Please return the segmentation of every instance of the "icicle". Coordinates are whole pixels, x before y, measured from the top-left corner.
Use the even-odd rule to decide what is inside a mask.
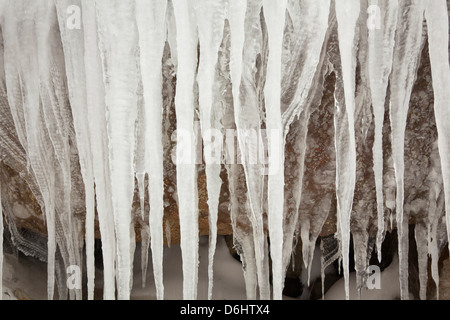
[[[320,257],[321,265],[321,294],[322,300],[324,300],[325,292],[325,269],[326,267],[325,262],[324,245],[324,241],[322,240],[320,241],[320,245],[321,259]]]
[[[344,91],[346,116],[340,115],[342,106],[337,105],[335,120],[336,130],[336,173],[337,216],[341,237],[346,299],[349,300],[349,267],[350,221],[355,184],[356,168],[356,151],[354,122],[355,100],[355,80],[356,60],[354,43],[355,39],[355,30],[360,11],[360,2],[357,0],[353,1],[336,1],[335,5],[338,28],[339,46],[342,69],[342,79]],[[347,122],[347,128],[341,127],[343,123]]]
[[[3,284],[2,286],[3,280],[3,231],[3,222],[2,203],[2,185],[0,180],[0,280],[1,278],[0,285],[0,300],[2,300],[3,294]]]
[[[4,231],[3,218],[2,195],[2,184],[0,179],[0,300],[2,300],[3,294],[3,235]],[[0,31],[0,42],[2,43],[0,46],[0,94],[2,97],[6,97],[6,89],[4,57],[3,36]],[[2,16],[4,8],[2,4],[0,4],[0,22],[3,20]],[[5,100],[2,101],[5,105],[0,108],[9,108]],[[0,178],[2,174],[1,165],[0,167]],[[2,111],[2,118],[5,118],[4,114]],[[0,159],[0,166],[2,163],[3,159]],[[1,122],[0,125],[4,125]],[[2,133],[0,131],[0,136]]]
[[[150,215],[149,220],[153,267],[157,298],[162,300],[164,296],[163,275],[163,249],[164,241],[163,236],[164,192],[163,169],[162,122],[162,71],[161,67],[163,51],[166,37],[165,23],[167,0],[152,1],[140,0],[136,2],[136,16],[139,33],[139,39],[141,63],[141,68],[145,107],[146,130],[145,139],[145,171],[148,175],[149,181],[149,187]]]
[[[86,259],[88,283],[88,299],[93,299],[94,293],[95,266],[94,255],[94,228],[95,208],[94,179],[92,169],[92,156],[90,147],[91,145],[87,118],[86,89],[85,83],[86,79],[84,64],[84,52],[83,33],[71,30],[67,26],[67,10],[71,5],[80,6],[81,2],[72,2],[64,0],[55,1],[58,14],[59,26],[65,59],[70,103],[72,111],[73,120],[77,141],[77,145],[81,171],[85,189],[86,213],[85,225]],[[50,69],[50,65],[43,68]],[[67,189],[66,193],[71,194]]]
[[[327,194],[309,213],[299,217],[309,116],[323,91],[325,74],[335,77],[335,119],[337,226],[345,279],[346,298],[349,298],[349,257],[351,211],[360,212],[364,205],[353,208],[356,172],[355,118],[370,89],[374,118],[373,164],[378,220],[376,243],[379,261],[385,229],[384,209],[394,212],[398,231],[401,298],[408,299],[408,211],[404,209],[404,140],[410,98],[425,38],[422,25],[424,12],[427,26],[438,140],[434,152],[429,177],[428,216],[416,223],[415,235],[419,254],[420,298],[426,298],[427,255],[431,256],[431,277],[439,286],[438,261],[442,241],[450,236],[450,130],[445,127],[450,121],[450,72],[448,46],[448,0],[377,0],[375,9],[381,20],[365,27],[365,5],[372,2],[318,0],[121,0],[26,0],[22,1],[4,0],[0,5],[4,76],[8,120],[15,129],[16,148],[5,156],[10,158],[22,144],[20,166],[26,161],[29,176],[23,173],[44,214],[48,238],[48,298],[53,299],[56,278],[60,298],[71,297],[81,298],[81,291],[66,291],[64,269],[69,263],[82,265],[78,215],[70,215],[79,202],[71,199],[79,180],[71,176],[76,166],[71,160],[79,158],[86,205],[85,232],[88,299],[94,298],[94,224],[97,211],[102,243],[104,274],[104,299],[115,299],[117,282],[119,299],[129,299],[131,290],[135,243],[132,210],[136,176],[142,219],[142,277],[146,278],[150,237],[157,299],[164,299],[163,272],[164,239],[170,245],[170,222],[164,219],[164,159],[170,151],[167,128],[173,129],[171,110],[164,119],[163,99],[172,99],[163,92],[163,84],[174,90],[175,81],[163,82],[162,60],[176,67],[176,95],[175,99],[177,131],[177,198],[179,211],[183,265],[183,299],[197,299],[199,244],[197,172],[194,155],[202,144],[196,141],[194,119],[200,118],[204,150],[210,224],[208,279],[208,299],[212,299],[214,258],[216,247],[222,151],[217,149],[216,131],[232,130],[236,132],[242,165],[226,164],[230,194],[230,212],[234,234],[234,244],[241,256],[248,298],[270,299],[269,256],[272,260],[273,298],[281,300],[285,270],[291,256],[293,239],[300,232],[309,282],[314,245],[333,200]],[[357,285],[361,288],[361,273],[376,239],[367,252],[368,221],[354,226]],[[383,156],[382,133],[388,82],[390,86],[390,112],[393,171],[389,168],[383,177]],[[260,174],[265,164],[255,163],[264,129],[268,132],[269,177]],[[82,7],[82,26],[71,25],[69,8]],[[147,217],[144,209],[147,176],[150,212]],[[339,37],[340,63],[335,51],[335,36]],[[269,253],[264,213],[268,211]],[[284,155],[285,140],[295,151]],[[447,230],[441,235],[444,206]],[[329,260],[322,259],[322,278]],[[0,230],[0,279],[2,271],[1,234]],[[335,7],[336,17],[329,12],[331,2]],[[355,99],[355,78],[360,89]],[[356,66],[361,68],[361,78],[356,76]],[[327,70],[326,58],[335,70]],[[3,211],[0,192],[0,220]],[[199,108],[196,115],[197,88]]]
[[[281,66],[283,35],[284,32],[287,0],[276,1],[268,0],[264,0],[263,4],[268,33],[269,43],[269,55],[265,88],[266,124],[268,132],[269,171],[268,182],[268,221],[270,241],[271,245],[270,250],[272,262],[273,292],[273,299],[281,300],[284,285],[282,260],[283,250],[283,213],[284,187],[284,143],[280,101],[281,97]]]
[[[252,225],[255,255],[260,293],[260,299],[270,299],[270,290],[268,275],[264,273],[264,248],[265,236],[263,227],[262,204],[264,175],[262,175],[262,165],[255,162],[254,156],[257,155],[257,142],[262,141],[260,127],[260,120],[258,98],[254,83],[254,68],[256,61],[256,57],[261,51],[260,13],[262,4],[260,0],[253,0],[249,1],[229,1],[229,16],[231,40],[230,66],[235,120],[238,142],[241,154],[241,161],[243,165],[247,184],[249,205],[249,217]],[[249,139],[245,134],[249,132],[255,135]],[[240,98],[244,93],[245,99]]]
[[[21,125],[25,124],[26,143],[27,147],[26,151],[29,160],[28,164],[32,168],[39,190],[42,195],[43,202],[41,206],[45,214],[48,240],[47,261],[47,294],[49,300],[53,299],[55,280],[55,263],[56,241],[55,218],[55,173],[52,165],[55,161],[52,149],[52,144],[48,135],[42,113],[42,106],[40,102],[39,87],[39,72],[36,54],[37,45],[36,38],[36,25],[34,21],[38,12],[39,2],[16,3],[10,2],[5,10],[4,38],[5,48],[12,46],[12,50],[5,49],[5,63],[14,67],[6,68],[6,80],[8,88],[8,99],[13,117],[22,111],[24,120],[23,124],[20,116],[14,118],[16,128],[21,128]],[[21,100],[17,99],[15,88],[9,88],[9,84],[16,85],[19,78],[23,96]],[[17,103],[23,102],[23,111],[18,109],[22,108]],[[25,140],[20,142],[24,144]]]
[[[302,1],[302,8],[298,8],[299,2],[291,0],[288,3],[288,11],[293,22],[294,32],[292,36],[295,39],[290,52],[291,56],[289,63],[285,67],[282,85],[282,96],[289,96],[291,89],[297,90],[282,115],[283,119],[284,134],[288,140],[293,136],[291,146],[295,151],[294,159],[285,165],[285,176],[290,176],[294,181],[292,187],[287,184],[285,195],[286,200],[284,220],[283,272],[289,264],[292,248],[292,242],[298,225],[300,222],[304,264],[310,269],[313,254],[318,233],[310,236],[311,222],[315,221],[319,225],[324,223],[329,213],[324,212],[319,219],[309,216],[300,218],[299,210],[302,194],[304,171],[304,162],[306,153],[308,126],[311,111],[309,107],[319,103],[323,88],[324,76],[319,70],[322,66],[325,54],[321,53],[325,44],[328,40],[327,32],[329,25],[330,1],[326,0],[319,1],[315,0]],[[298,77],[297,70],[299,61],[302,61],[302,72]],[[299,117],[298,124],[292,125],[295,115]],[[298,128],[298,132],[291,130],[291,126]],[[294,198],[293,205],[289,205],[292,197]],[[293,88],[292,83],[296,84]]]
[[[436,299],[439,300],[439,272],[438,265],[440,253],[440,249],[438,230],[439,227],[444,214],[445,198],[442,188],[443,183],[438,144],[438,141],[435,141],[430,158],[430,172],[427,177],[427,185],[429,186],[428,207],[428,215],[425,220],[426,226],[427,253],[431,258],[431,276],[436,285]],[[416,242],[423,241],[423,239],[418,239],[416,232]],[[427,259],[426,270],[428,270],[428,261]],[[421,284],[420,290],[422,290],[422,286]],[[422,295],[426,298],[426,294]],[[446,243],[447,239],[444,240]]]
[[[380,18],[381,22],[377,26],[376,21],[367,21],[369,24],[373,22],[373,25],[369,25],[369,51],[368,55],[369,77],[371,93],[375,127],[373,150],[373,168],[375,175],[375,182],[377,202],[378,225],[377,238],[377,246],[378,260],[381,261],[381,247],[384,236],[383,179],[383,157],[382,132],[384,116],[386,92],[390,73],[392,69],[392,60],[394,48],[394,40],[398,16],[398,0],[391,1],[381,0],[378,5],[370,6],[368,10],[374,9],[376,11],[380,8]],[[376,18],[377,12],[371,12],[375,16],[368,19]]]
[[[135,7],[133,1],[112,1],[100,0],[96,2],[99,27],[99,38],[101,55],[104,68],[105,96],[107,111],[107,129],[109,141],[109,164],[110,168],[112,205],[116,236],[117,256],[117,271],[118,299],[130,299],[133,248],[132,241],[131,209],[134,191],[134,172],[133,168],[135,139],[135,124],[137,113],[137,101],[136,97],[137,83],[136,59],[135,52],[138,40],[135,19]]]
[[[245,280],[246,294],[248,300],[256,300],[257,294],[257,282],[258,284],[256,261],[254,251],[254,243],[253,236],[250,234],[249,236],[243,237],[241,239],[241,235],[234,236],[234,243],[236,243],[237,251],[241,259],[244,277]]]
[[[197,293],[198,267],[198,243],[199,239],[197,185],[197,169],[194,161],[195,143],[193,122],[194,118],[194,97],[193,93],[197,63],[197,37],[194,18],[194,12],[192,6],[192,0],[173,0],[174,13],[176,22],[177,53],[178,59],[176,94],[175,101],[177,120],[177,185],[179,210],[181,245],[183,265],[183,299],[196,299]]]
[[[142,288],[146,288],[146,283],[148,264],[148,258],[150,242],[150,229],[148,225],[149,217],[149,213],[146,215],[145,206],[145,183],[146,179],[145,166],[145,130],[146,126],[145,111],[144,112],[145,104],[143,94],[142,76],[138,77],[137,102],[138,106],[136,128],[135,155],[134,159],[135,161],[134,166],[137,183],[140,206],[140,219],[139,223],[141,227],[140,229],[141,241],[141,276]],[[141,75],[141,66],[138,62],[137,66],[138,70],[138,75]],[[141,57],[139,52],[138,60],[140,61]]]
[[[400,279],[401,299],[405,300],[409,298],[408,285],[408,217],[403,209],[404,195],[404,145],[406,122],[412,88],[417,70],[423,42],[422,34],[423,8],[423,1],[419,0],[406,1],[403,5],[407,8],[401,7],[398,13],[404,15],[403,11],[407,10],[405,18],[402,15],[403,21],[398,25],[396,36],[396,46],[394,52],[392,72],[390,82],[391,88],[390,115],[391,125],[392,155],[394,165],[396,185],[396,220],[398,232],[399,246],[399,267]]]
[[[90,0],[82,0],[84,40],[84,50],[86,78],[86,104],[91,145],[93,170],[99,226],[102,244],[103,270],[103,280],[104,284],[103,293],[103,299],[108,300],[115,299],[115,239],[113,219],[108,218],[112,212],[111,193],[111,185],[109,171],[108,143],[106,117],[105,94],[105,89],[103,84],[102,65],[98,48],[97,27],[95,7],[95,3]]]
[[[449,56],[448,48],[449,42],[448,32],[449,34],[447,2],[444,0],[433,1],[427,0],[425,3],[425,17],[427,22],[428,32],[428,38],[434,98],[434,106],[438,137],[439,152],[441,160],[441,165],[444,189],[447,232],[448,239],[450,239],[450,129],[447,127],[450,122],[450,112],[449,108],[450,98],[450,79]]]
[[[200,120],[203,141],[205,148],[205,170],[207,181],[207,185],[209,216],[209,255],[208,276],[209,280],[208,289],[208,299],[212,299],[213,277],[213,265],[217,235],[217,223],[219,199],[222,182],[220,178],[221,164],[221,154],[215,154],[221,151],[221,141],[217,138],[221,136],[221,125],[217,113],[213,108],[214,85],[214,81],[218,56],[218,52],[221,42],[223,33],[225,14],[225,8],[224,1],[220,0],[196,0],[195,6],[200,47],[200,63],[198,69],[199,100]]]
[[[293,63],[298,63],[300,58],[303,69],[299,79],[292,78],[297,76],[294,67],[283,70],[286,74],[283,79],[282,94],[286,94],[290,85],[290,81],[298,82],[295,88],[296,92],[289,105],[283,112],[284,133],[287,134],[290,125],[293,121],[295,116],[299,117],[302,111],[304,110],[311,86],[314,79],[316,69],[320,61],[320,54],[324,44],[327,31],[329,26],[330,0],[307,0],[301,1],[301,6],[299,6],[299,2],[295,0],[288,0],[288,8],[295,27],[295,42],[293,54],[295,55],[292,59]],[[298,59],[293,58],[298,56]]]
[[[146,128],[145,117],[145,110],[144,112],[145,104],[143,94],[143,90],[142,77],[138,77],[138,84],[137,95],[138,103],[137,101],[138,106],[137,117],[136,130],[135,137],[136,135],[135,148],[134,167],[137,183],[140,207],[140,217],[143,223],[145,220],[145,181],[146,177],[145,170],[145,132]],[[138,62],[137,66],[139,75],[143,74],[142,73],[141,66]],[[141,58],[141,53],[139,50],[139,61]]]
[[[166,220],[165,225],[166,242],[169,249],[170,247],[171,249],[171,229],[170,224],[168,220]]]

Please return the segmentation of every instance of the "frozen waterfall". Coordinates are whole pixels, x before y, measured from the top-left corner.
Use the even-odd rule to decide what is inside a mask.
[[[346,299],[349,295],[350,260],[354,258],[358,293],[365,286],[372,253],[382,262],[382,245],[387,232],[397,230],[401,299],[409,299],[408,272],[410,241],[417,243],[421,299],[426,299],[427,265],[430,256],[430,277],[439,285],[438,259],[450,236],[450,125],[449,0],[27,0],[0,0],[0,215],[0,233],[8,229],[20,251],[46,260],[48,299],[54,299],[56,289],[60,299],[93,299],[96,276],[96,242],[101,241],[103,299],[131,299],[136,243],[141,242],[142,287],[146,286],[147,266],[153,275],[156,299],[165,299],[163,252],[175,237],[182,247],[183,299],[198,299],[199,251],[200,232],[208,235],[208,299],[213,299],[214,270],[219,224],[229,223],[233,236],[233,245],[240,256],[248,299],[282,299],[286,276],[293,263],[295,246],[301,243],[301,260],[309,281],[316,242],[331,234],[336,248],[330,249],[321,241],[323,269],[337,259],[344,273]],[[46,246],[39,248],[14,235],[21,221],[15,200],[13,182],[25,180],[39,222],[45,226]],[[86,276],[86,291],[66,287],[67,270],[77,265]],[[0,239],[0,277],[3,263],[3,235]],[[179,228],[176,234],[170,234],[174,224]],[[415,224],[413,239],[408,226]]]

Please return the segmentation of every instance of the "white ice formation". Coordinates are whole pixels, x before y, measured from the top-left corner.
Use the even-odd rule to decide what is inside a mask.
[[[437,261],[450,233],[450,90],[448,4],[446,0],[56,0],[0,0],[0,162],[16,169],[28,183],[44,216],[47,238],[48,298],[53,299],[56,285],[59,298],[81,299],[82,291],[65,289],[64,272],[69,265],[83,265],[87,275],[87,298],[94,298],[96,224],[102,241],[104,299],[130,299],[137,222],[141,227],[143,279],[147,270],[149,247],[157,299],[164,299],[163,270],[164,233],[170,239],[169,226],[164,224],[167,162],[176,162],[176,173],[173,177],[180,227],[184,299],[197,299],[199,212],[198,171],[205,173],[209,222],[209,299],[213,299],[213,270],[219,208],[226,176],[234,244],[242,258],[248,299],[282,299],[284,280],[295,242],[302,241],[304,266],[309,271],[316,243],[335,201],[336,232],[348,295],[350,241],[353,236],[358,289],[362,287],[370,253],[375,249],[379,260],[386,230],[398,229],[401,299],[408,299],[408,222],[415,217],[422,299],[426,297],[427,257],[432,256],[432,277],[438,284]],[[428,52],[434,107],[436,142],[430,141],[426,210],[418,219],[405,187],[405,138],[413,91],[424,52]],[[320,172],[306,172],[305,160],[322,146],[308,145],[312,136],[324,133],[308,131],[316,110],[325,111],[330,104],[332,119],[326,134],[331,136],[334,197],[323,196],[306,214],[301,207],[311,179],[320,183]],[[370,206],[358,188],[369,180],[374,188]],[[12,210],[3,196],[5,221],[13,223],[6,213]],[[139,213],[132,210],[135,193],[140,201]],[[370,172],[367,179],[358,174],[364,165]],[[168,147],[176,141],[176,150],[171,156]],[[6,187],[0,176],[0,198]],[[443,230],[440,221],[446,221],[447,230]]]

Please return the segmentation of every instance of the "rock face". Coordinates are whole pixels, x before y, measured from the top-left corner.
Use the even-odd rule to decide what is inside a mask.
[[[285,130],[284,197],[284,222],[294,231],[286,236],[285,243],[315,243],[318,238],[340,233],[337,226],[335,118],[338,112],[337,100],[342,92],[342,72],[337,25],[333,1],[324,43],[300,112],[294,116]],[[48,232],[45,211],[46,196],[40,188],[24,137],[24,124],[23,113],[17,112],[28,87],[20,82],[20,73],[11,66],[14,53],[9,26],[1,24],[0,40],[0,166],[1,200],[6,223],[18,246],[29,252],[39,252],[47,248],[34,248],[20,236],[29,231],[44,235]],[[420,258],[427,254],[426,227],[432,224],[436,227],[440,249],[446,241],[442,231],[444,212],[444,195],[434,110],[434,96],[429,51],[425,27],[423,46],[409,105],[404,144],[405,177],[404,182],[404,212],[409,224],[415,224]],[[35,102],[41,110],[42,126],[47,132],[43,146],[49,154],[60,147],[53,139],[62,135],[69,159],[59,159],[55,154],[49,167],[54,168],[56,226],[58,241],[67,236],[63,229],[71,218],[75,232],[70,245],[81,249],[85,233],[86,194],[80,161],[80,139],[76,133],[72,112],[74,98],[67,80],[70,76],[64,50],[64,36],[52,7],[48,16],[52,23],[46,36],[52,41],[48,51],[35,53],[37,61],[50,57],[48,78],[39,77],[41,94],[57,105],[60,115],[67,127],[55,129],[44,118],[49,116],[45,107],[46,100]],[[355,244],[356,265],[364,264],[374,249],[378,226],[375,180],[373,168],[374,116],[369,79],[367,33],[365,29],[367,2],[363,3],[358,24],[355,45],[356,66],[355,89],[356,182],[354,194],[350,228]],[[177,167],[172,159],[176,149],[177,116],[175,102],[179,67],[175,49],[174,22],[169,9],[168,30],[162,61],[162,129],[164,156],[164,240],[167,245],[180,243],[180,226],[177,187]],[[221,235],[236,235],[234,244],[241,255],[246,253],[246,244],[255,232],[251,213],[251,184],[241,163],[222,163],[220,177],[222,181],[218,210],[217,232]],[[255,63],[244,66],[240,99],[249,112],[242,115],[244,120],[263,130],[267,124],[264,93],[269,53],[267,27],[263,10],[259,6],[252,26],[254,33],[245,37],[254,37],[255,47],[245,49],[246,59]],[[290,2],[283,39],[282,109],[287,111],[296,99],[298,82],[306,60],[306,52],[299,41],[302,15],[295,10],[300,8]],[[231,26],[226,20],[215,70],[213,106],[220,117],[221,129],[235,129],[232,74],[231,69]],[[383,130],[383,183],[385,232],[396,229],[396,190],[395,171],[392,157],[389,86],[387,92]],[[135,232],[131,235],[141,242],[141,233],[149,230],[148,215],[152,212],[148,197],[148,177],[144,181],[145,193],[143,218],[137,178],[130,213]],[[198,221],[200,235],[209,235],[209,202],[204,160],[197,165]],[[264,233],[268,233],[268,192],[263,188],[259,197]],[[193,88],[197,139],[201,142],[201,128],[199,123],[199,87],[197,81]],[[102,239],[97,210],[95,216],[95,238]],[[305,262],[311,259],[310,246],[305,245],[301,254]],[[137,101],[142,103],[143,93],[136,88]],[[69,172],[64,172],[62,162],[68,164]],[[200,158],[205,149],[199,142]],[[268,179],[264,177],[261,184],[267,187]],[[136,48],[136,64],[140,54]],[[233,136],[233,144],[238,145],[237,139]],[[428,213],[433,205],[433,217]],[[105,85],[111,80],[105,76]]]

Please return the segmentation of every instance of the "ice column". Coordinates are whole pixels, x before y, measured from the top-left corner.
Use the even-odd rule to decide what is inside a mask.
[[[134,165],[135,125],[137,110],[136,90],[137,86],[136,50],[138,40],[135,19],[135,10],[134,1],[110,1],[100,0],[96,2],[99,27],[99,37],[103,67],[105,90],[105,97],[107,113],[107,131],[109,142],[109,159],[112,205],[115,228],[117,255],[116,253],[118,294],[118,299],[129,299],[132,271],[134,231],[131,222],[131,208],[134,191]]]
[[[268,0],[264,0],[263,3],[268,33],[268,40],[269,52],[265,90],[266,122],[266,128],[268,131],[268,152],[269,160],[268,183],[268,221],[270,241],[270,252],[272,260],[273,294],[274,299],[281,300],[284,285],[282,260],[283,252],[283,213],[284,193],[284,138],[280,103],[281,95],[281,69],[282,47],[285,22],[287,0],[276,1]]]
[[[241,257],[246,289],[247,299],[256,299],[257,293],[257,271],[254,246],[253,233],[247,232],[238,226],[244,221],[248,222],[246,211],[247,191],[238,181],[240,165],[235,164],[227,165],[230,195],[230,213],[233,226],[233,243]],[[230,74],[234,108],[239,107],[239,90],[241,82],[243,60],[242,59],[242,53],[244,42],[243,31],[247,6],[247,1],[233,0],[229,1],[228,15],[230,38]],[[224,125],[226,129],[231,129],[235,127],[234,110],[230,110],[224,117]],[[228,153],[228,148],[225,148],[225,153],[228,159],[232,158]]]
[[[381,261],[381,246],[384,236],[383,181],[383,157],[382,134],[385,106],[385,100],[388,82],[392,67],[392,60],[395,42],[394,40],[398,16],[398,0],[391,1],[381,0],[378,5],[370,6],[368,10],[369,14],[368,28],[369,30],[369,46],[368,50],[369,78],[371,93],[375,127],[373,150],[373,168],[375,176],[375,182],[377,202],[378,226],[376,245],[377,246],[378,260]],[[378,21],[372,21],[369,19],[376,18],[378,9],[380,13],[380,25],[375,24]]]
[[[112,212],[111,191],[111,186],[109,170],[108,143],[106,116],[105,94],[105,90],[103,82],[102,63],[98,46],[97,26],[95,6],[95,2],[88,0],[82,0],[83,23],[84,39],[84,52],[86,80],[86,94],[87,120],[89,129],[92,157],[92,161],[98,218],[102,244],[103,270],[103,279],[104,283],[103,296],[105,300],[115,299],[115,244],[114,221],[110,217]]]
[[[140,59],[145,108],[144,112],[145,120],[145,171],[148,175],[149,179],[150,214],[149,219],[153,267],[157,295],[157,299],[163,299],[164,295],[163,276],[163,221],[164,207],[163,198],[164,190],[163,171],[162,118],[162,72],[161,67],[163,51],[166,37],[165,19],[166,15],[167,1],[163,0],[152,1],[138,0],[136,4],[136,16],[139,33]]]
[[[3,220],[2,205],[2,201],[1,203],[2,195],[1,197],[2,192],[1,187],[2,189],[1,180],[0,183],[0,279],[3,279]],[[4,281],[0,281],[0,300],[2,300],[3,293],[3,289],[2,282]]]
[[[356,60],[355,47],[354,43],[355,39],[355,30],[360,11],[360,2],[357,0],[352,1],[336,1],[336,15],[338,26],[339,47],[341,60],[344,91],[346,116],[348,123],[348,127],[339,132],[339,124],[336,125],[336,173],[337,216],[342,244],[343,267],[344,271],[346,298],[349,299],[349,267],[350,221],[355,186],[356,172],[356,152],[354,123],[355,101],[355,82]],[[342,106],[337,105],[337,114]],[[342,121],[342,118],[336,117],[336,121]],[[349,133],[342,133],[346,131]]]
[[[195,17],[192,0],[173,0],[174,13],[176,24],[176,37],[178,62],[175,104],[177,119],[177,185],[181,243],[183,270],[183,299],[196,299],[197,295],[198,267],[198,211],[197,170],[194,158],[195,147],[194,126],[194,88],[197,63],[197,37]]]
[[[447,3],[445,0],[432,1],[426,0],[425,15],[428,28],[428,38],[433,87],[434,93],[434,105],[436,122],[438,133],[438,139],[439,153],[441,160],[441,165],[445,199],[445,205],[447,232],[448,239],[450,239],[450,130],[449,126],[450,120],[450,111],[449,107],[450,101],[450,77],[448,44],[449,40],[448,33],[449,33]]]
[[[216,66],[218,57],[218,52],[222,39],[224,26],[225,12],[225,3],[221,0],[196,0],[195,5],[197,20],[198,34],[200,46],[200,62],[198,70],[199,100],[200,120],[204,149],[205,169],[207,181],[207,185],[209,216],[209,226],[210,230],[209,239],[209,259],[208,276],[209,280],[208,291],[208,299],[212,299],[213,277],[213,262],[216,244],[217,232],[217,222],[219,198],[222,182],[220,178],[221,164],[222,135],[220,131],[221,127],[219,115],[213,108],[213,99],[214,95]]]

